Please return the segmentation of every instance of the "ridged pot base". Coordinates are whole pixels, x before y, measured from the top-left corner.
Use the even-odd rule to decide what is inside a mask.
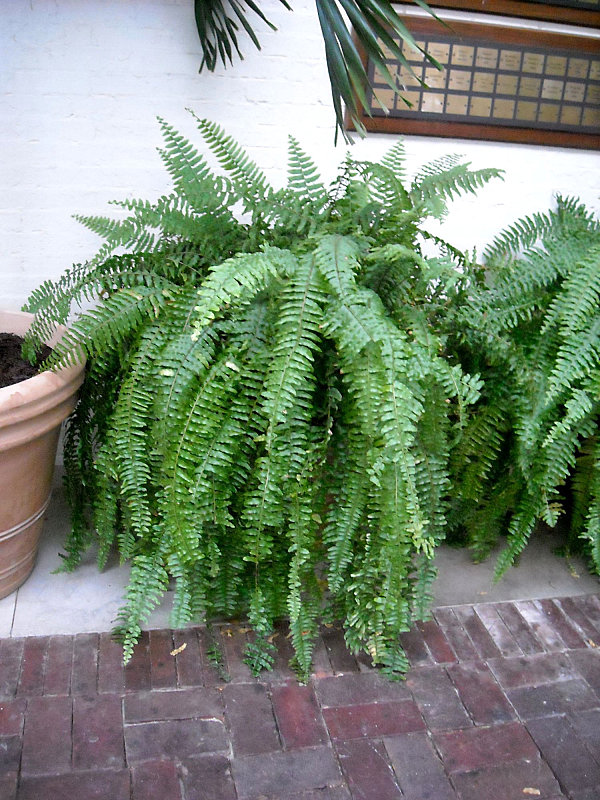
[[[50,500],[50,495],[47,500],[33,516],[14,528],[2,532],[0,536],[0,564],[5,565],[0,571],[0,598],[7,596],[21,586],[31,573],[35,564],[40,539],[44,522],[44,515]]]

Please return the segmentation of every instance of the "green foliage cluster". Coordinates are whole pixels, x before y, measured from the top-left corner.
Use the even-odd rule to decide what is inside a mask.
[[[501,535],[507,533],[509,541],[498,562],[496,572],[499,577],[524,548],[537,522],[542,521],[553,527],[565,511],[570,528],[565,545],[574,550],[582,541],[593,570],[600,572],[600,441],[597,430],[600,411],[600,224],[578,200],[558,196],[556,210],[523,219],[496,238],[484,254],[488,282],[475,288],[458,324],[453,350],[465,369],[481,373],[484,383],[479,402],[472,408],[462,441],[452,455],[453,497],[452,528],[464,530],[478,560],[486,557]]]
[[[67,320],[73,305],[95,301],[77,320],[55,353],[55,363],[84,353],[89,363],[80,401],[66,431],[65,462],[74,525],[66,547],[66,568],[74,567],[89,544],[97,542],[101,567],[113,547],[131,564],[131,577],[118,628],[126,656],[130,655],[142,624],[170,585],[174,587],[173,627],[192,619],[247,614],[255,635],[246,656],[255,671],[271,664],[273,620],[288,617],[298,674],[307,675],[320,616],[343,618],[347,643],[353,651],[364,649],[391,674],[407,667],[397,636],[427,612],[435,546],[443,539],[449,506],[451,462],[471,428],[469,410],[481,395],[477,370],[465,371],[449,346],[474,286],[484,283],[484,271],[424,228],[426,218],[443,216],[448,198],[482,187],[498,170],[472,171],[453,156],[432,163],[408,182],[402,144],[396,144],[378,164],[346,158],[333,185],[326,189],[309,157],[290,139],[288,185],[275,190],[241,148],[214,124],[197,119],[200,133],[220,168],[214,172],[194,146],[162,120],[162,158],[173,182],[173,192],[154,201],[120,201],[121,217],[80,217],[82,222],[106,241],[95,258],[36,290],[27,307],[36,314],[31,341]]]

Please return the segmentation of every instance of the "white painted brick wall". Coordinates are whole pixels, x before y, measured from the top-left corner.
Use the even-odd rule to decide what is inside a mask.
[[[345,148],[332,146],[334,126],[321,38],[313,0],[294,0],[294,12],[288,12],[277,0],[264,0],[263,8],[280,29],[276,33],[256,22],[263,48],[259,53],[247,41],[244,61],[227,70],[199,76],[200,51],[194,24],[192,0],[2,0],[0,7],[0,236],[3,245],[0,272],[0,306],[16,308],[39,282],[92,255],[99,240],[71,218],[73,213],[98,214],[111,213],[106,201],[127,196],[151,198],[169,189],[156,149],[161,142],[155,118],[158,114],[193,139],[195,127],[186,107],[227,127],[277,185],[284,181],[287,135],[291,132],[320,165],[326,178],[332,178]],[[459,246],[483,245],[502,227],[521,215],[549,206],[554,192],[577,194],[596,210],[600,208],[599,158],[596,152],[517,145],[410,137],[405,141],[413,167],[451,151],[464,154],[476,167],[495,166],[506,170],[506,180],[484,189],[477,198],[460,201],[446,222],[445,234]],[[354,146],[359,157],[376,158],[393,143],[394,137],[372,135]]]

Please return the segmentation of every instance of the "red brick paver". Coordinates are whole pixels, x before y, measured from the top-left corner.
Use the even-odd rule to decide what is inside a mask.
[[[358,739],[345,742],[336,742],[336,749],[339,761],[348,782],[348,786],[355,800],[368,800],[375,797],[379,800],[400,800],[403,796],[383,743],[376,739]]]
[[[456,796],[449,776],[445,770],[442,762],[427,735],[423,733],[411,733],[404,736],[385,738],[385,745],[400,786],[406,798],[429,798],[437,800],[453,800]]]
[[[120,650],[107,633],[0,640],[0,800],[77,800],[81,797],[120,800],[426,800],[514,800],[530,796],[548,800],[598,800],[600,796],[600,598],[593,596],[486,604],[436,609],[432,620],[417,625],[402,637],[411,667],[405,681],[392,682],[370,666],[368,659],[348,653],[340,627],[324,626],[315,647],[315,671],[306,686],[298,683],[288,662],[292,652],[284,623],[278,627],[273,641],[277,648],[273,672],[256,679],[243,662],[243,647],[252,634],[239,624],[144,634],[128,667],[122,667]],[[217,644],[223,656],[217,667],[208,656]]]
[[[174,761],[161,760],[147,761],[133,767],[131,776],[132,784],[132,800],[183,800],[177,767]]]
[[[272,687],[271,694],[280,735],[285,749],[293,749],[298,747],[315,746],[327,743],[327,733],[313,688],[295,683],[286,683],[282,685]]]

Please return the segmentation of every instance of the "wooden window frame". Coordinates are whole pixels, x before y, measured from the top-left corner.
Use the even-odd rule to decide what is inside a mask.
[[[476,122],[462,122],[446,119],[441,115],[430,115],[420,118],[402,116],[378,115],[374,108],[374,116],[363,113],[360,118],[367,131],[371,132],[458,138],[533,144],[595,150],[600,149],[600,133],[567,131],[548,128],[517,126]],[[587,53],[600,53],[600,39],[590,37],[543,31],[528,28],[488,25],[480,17],[471,21],[447,21],[453,32],[470,40],[479,39],[486,42],[510,45],[529,45],[533,48],[573,49]],[[408,12],[403,18],[412,34],[418,39],[420,35],[439,34],[441,40],[450,33],[433,18],[420,15],[412,15]],[[470,3],[463,0],[459,5],[481,5],[480,0],[474,0]],[[364,65],[373,73],[363,50],[362,55]],[[349,130],[355,130],[347,114],[346,125]],[[494,4],[500,5],[501,0],[491,0]],[[522,3],[509,5],[527,5]]]
[[[564,6],[559,3],[519,2],[515,0],[431,0],[430,5],[435,12],[435,8],[477,12],[492,15],[526,18],[585,27],[600,27],[600,5],[597,11]]]

